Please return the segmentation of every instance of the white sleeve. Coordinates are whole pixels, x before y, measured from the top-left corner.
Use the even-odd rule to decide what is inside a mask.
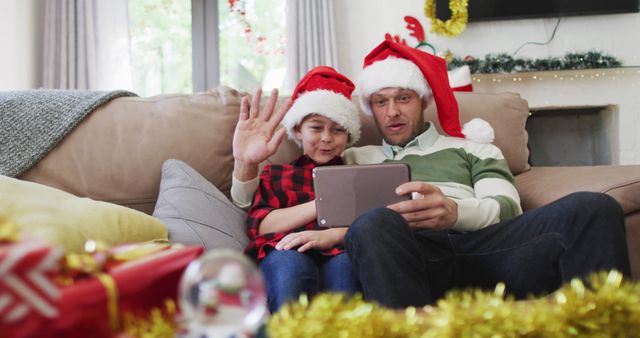
[[[496,223],[499,221],[500,208],[497,201],[490,199],[483,200],[474,198],[467,198],[469,199],[454,200],[458,205],[458,218],[453,228],[453,229],[465,232],[474,231],[482,228],[488,225]]]
[[[460,231],[474,231],[499,222],[522,214],[518,192],[513,184],[505,179],[493,178],[487,178],[477,181],[474,187],[476,198],[454,199],[458,206],[458,219],[453,228]]]
[[[243,209],[248,209],[251,205],[254,194],[259,184],[260,180],[259,176],[257,176],[253,179],[245,182],[239,180],[232,174],[232,184],[230,192],[231,198],[234,204]]]

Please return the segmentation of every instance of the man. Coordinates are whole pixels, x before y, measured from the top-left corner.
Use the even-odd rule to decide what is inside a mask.
[[[497,282],[505,282],[508,292],[518,297],[551,292],[574,277],[583,277],[594,271],[616,269],[630,277],[623,214],[620,206],[608,195],[593,193],[575,193],[548,205],[522,214],[513,178],[500,151],[488,142],[492,137],[485,123],[460,129],[457,103],[448,84],[444,60],[400,44],[385,40],[365,58],[365,66],[358,85],[359,95],[363,110],[373,115],[384,140],[383,145],[348,149],[343,156],[346,162],[359,164],[398,161],[411,163],[413,181],[397,187],[397,194],[413,194],[413,199],[368,212],[357,219],[350,227],[345,239],[345,246],[362,286],[366,298],[394,308],[432,304],[448,290],[461,287],[493,288]],[[438,119],[446,136],[440,135],[433,124],[423,121],[423,111],[432,95],[438,111]],[[279,114],[268,114],[267,120],[279,119]],[[240,185],[234,182],[237,198]]]

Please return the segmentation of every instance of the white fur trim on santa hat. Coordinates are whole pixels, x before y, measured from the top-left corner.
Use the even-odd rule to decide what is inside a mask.
[[[462,66],[448,71],[448,75],[450,86],[453,89],[463,87],[472,85],[470,68],[467,64]]]
[[[479,143],[489,143],[493,142],[494,138],[494,130],[488,122],[479,118],[475,118],[464,124],[462,132],[465,136],[465,139]]]
[[[350,136],[348,145],[354,144],[360,137],[360,119],[354,104],[344,96],[329,90],[316,90],[309,92],[305,92],[297,98],[283,119],[282,124],[286,129],[290,139],[295,141],[300,146],[300,142],[295,138],[295,126],[299,125],[306,116],[310,114],[318,114],[326,117],[338,123],[348,131]]]
[[[379,61],[377,61],[363,69],[358,79],[358,94],[362,110],[371,116],[370,96],[374,93],[381,89],[395,87],[410,89],[414,90],[422,99],[426,98],[425,94],[430,93],[429,87],[421,70],[412,62],[407,59],[392,57]]]

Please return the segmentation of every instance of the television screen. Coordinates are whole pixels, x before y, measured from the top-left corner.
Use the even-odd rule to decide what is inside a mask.
[[[533,18],[585,15],[638,12],[638,0],[526,0],[469,0],[469,22],[480,21]],[[446,21],[450,16],[450,11],[448,7],[449,0],[436,0],[436,8],[438,17]]]

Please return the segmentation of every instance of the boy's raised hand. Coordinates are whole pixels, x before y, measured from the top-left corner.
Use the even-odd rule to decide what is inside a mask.
[[[236,165],[234,169],[234,173],[238,179],[245,181],[253,178],[257,176],[258,164],[268,158],[275,153],[286,132],[284,128],[277,129],[284,116],[291,105],[291,100],[289,99],[284,102],[278,111],[274,113],[276,102],[277,104],[278,92],[276,89],[272,90],[271,94],[267,103],[261,111],[260,108],[260,101],[262,93],[261,89],[258,89],[253,97],[251,105],[247,96],[242,97],[240,115],[234,132],[233,141],[233,154]]]

